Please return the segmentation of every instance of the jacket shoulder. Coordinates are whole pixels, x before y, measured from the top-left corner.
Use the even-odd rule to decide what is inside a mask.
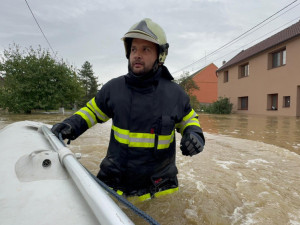
[[[104,84],[102,88],[109,88],[107,87],[117,86],[124,83],[125,79],[125,75],[124,75],[117,77],[110,80],[106,83]]]
[[[163,85],[165,89],[165,90],[175,93],[177,93],[184,96],[187,95],[183,88],[173,80],[171,81],[163,77],[162,78],[161,80]]]

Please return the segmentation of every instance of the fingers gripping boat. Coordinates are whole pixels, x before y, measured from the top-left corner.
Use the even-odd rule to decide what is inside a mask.
[[[0,149],[2,161],[0,165],[1,184],[0,187],[0,218],[1,224],[20,224],[24,225],[31,224],[57,224],[70,225],[78,224],[82,225],[89,224],[113,225],[122,224],[128,225],[133,223],[127,216],[107,194],[92,178],[89,173],[85,170],[77,160],[71,151],[62,144],[51,132],[47,126],[41,123],[26,121],[22,121],[7,126],[0,131]]]

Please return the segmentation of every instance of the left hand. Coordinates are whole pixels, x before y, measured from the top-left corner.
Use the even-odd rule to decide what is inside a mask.
[[[180,148],[182,152],[183,155],[188,155],[192,156],[197,154],[201,152],[203,150],[204,146],[204,141],[200,135],[194,132],[188,132],[184,134],[181,140]]]

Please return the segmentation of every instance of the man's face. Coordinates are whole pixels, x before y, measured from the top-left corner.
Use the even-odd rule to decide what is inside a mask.
[[[156,44],[142,39],[133,39],[131,47],[130,56],[129,58],[130,62],[130,67],[133,72],[137,75],[142,75],[148,73],[153,67],[154,63],[156,60],[158,56],[157,48]]]

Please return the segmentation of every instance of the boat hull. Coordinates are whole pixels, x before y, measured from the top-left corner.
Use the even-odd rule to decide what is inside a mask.
[[[28,121],[22,121],[7,126],[0,131],[0,150],[2,161],[0,164],[0,174],[1,178],[0,193],[0,203],[1,207],[0,214],[0,218],[1,224],[16,224],[20,225],[45,224],[61,224],[66,225],[83,224],[99,224],[97,219],[74,183],[60,162],[58,155],[43,134],[38,128],[45,124]]]

